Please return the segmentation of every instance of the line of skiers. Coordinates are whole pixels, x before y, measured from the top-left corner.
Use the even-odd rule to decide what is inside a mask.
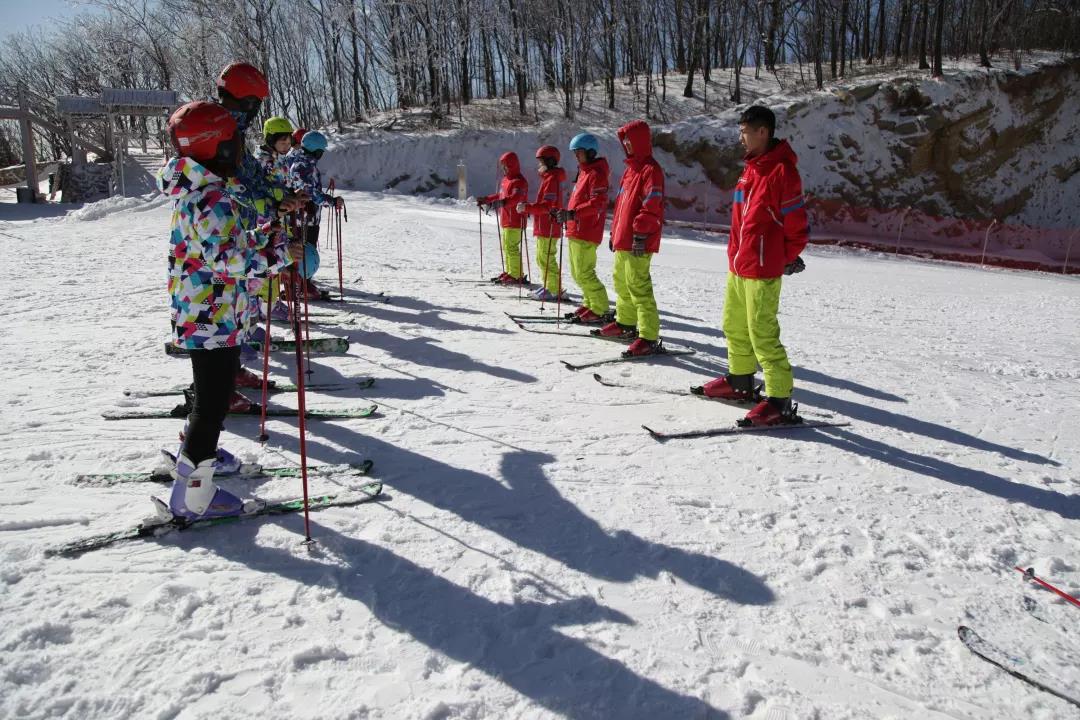
[[[322,133],[294,128],[286,118],[272,117],[263,124],[263,142],[257,153],[249,152],[243,138],[270,92],[267,80],[259,70],[248,63],[232,63],[222,70],[217,80],[218,99],[189,102],[172,114],[167,125],[176,155],[158,171],[158,189],[173,200],[169,261],[169,281],[174,345],[189,351],[193,376],[193,394],[175,465],[169,507],[174,516],[187,520],[240,514],[246,509],[243,501],[214,483],[214,476],[240,472],[242,462],[217,444],[227,412],[251,411],[251,402],[235,391],[237,387],[262,388],[262,376],[243,368],[241,358],[247,343],[266,341],[260,321],[266,313],[288,312],[283,304],[272,308],[268,301],[274,291],[267,279],[276,276],[294,279],[299,292],[318,292],[308,279],[296,278],[300,266],[316,267],[320,207],[340,207],[341,199],[325,195],[317,165],[328,144]]]
[[[613,283],[616,296],[615,311],[611,314],[608,291],[596,272],[597,248],[602,243],[609,200],[609,167],[595,136],[585,132],[574,137],[569,144],[579,167],[573,190],[564,208],[562,186],[566,178],[556,146],[544,145],[535,152],[541,181],[534,202],[527,202],[528,186],[516,154],[508,151],[498,159],[503,175],[498,193],[476,198],[479,206],[498,210],[505,271],[491,282],[507,285],[529,285],[522,268],[521,248],[527,215],[532,217],[538,270],[542,273],[542,284],[529,294],[536,300],[553,301],[563,292],[556,250],[563,231],[568,239],[571,275],[582,291],[582,304],[566,318],[575,323],[600,326],[594,334],[630,341],[626,356],[645,356],[665,352],[660,337],[660,321],[651,278],[651,259],[659,250],[664,218],[664,173],[652,154],[651,131],[645,122],[634,119],[616,132],[626,158],[613,211],[608,249],[615,253]],[[736,185],[728,247],[729,264],[722,323],[728,346],[729,372],[691,391],[709,397],[735,401],[756,402],[744,420],[753,425],[767,425],[796,421],[792,403],[793,373],[780,337],[778,314],[782,276],[799,272],[805,267],[800,255],[808,240],[808,224],[796,155],[786,141],[775,138],[776,117],[768,108],[753,105],[740,116],[740,141],[746,150],[745,168]],[[756,366],[763,368],[764,387],[755,384]]]

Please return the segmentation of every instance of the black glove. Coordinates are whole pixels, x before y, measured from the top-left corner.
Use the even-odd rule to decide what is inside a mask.
[[[491,204],[492,209],[498,210],[505,205],[505,200],[500,199],[495,201]]]
[[[476,200],[477,206],[483,208],[486,204],[485,199],[482,197],[477,197]]]
[[[646,255],[646,236],[642,235],[634,235],[631,250],[631,254],[636,257],[640,257]]]
[[[575,211],[571,210],[553,210],[553,216],[559,223],[564,224],[568,221],[575,219]]]
[[[807,267],[801,257],[797,257],[794,261],[786,265],[784,269],[784,275],[790,275],[801,272]]]

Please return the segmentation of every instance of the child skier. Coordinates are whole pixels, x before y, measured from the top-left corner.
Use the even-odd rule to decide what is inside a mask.
[[[804,266],[799,255],[808,242],[808,226],[796,156],[787,141],[774,138],[776,122],[774,114],[767,108],[753,105],[740,116],[740,140],[746,150],[744,171],[736,185],[728,250],[729,267],[723,313],[723,329],[728,342],[729,373],[693,391],[706,396],[734,400],[752,400],[755,394],[754,375],[758,363],[762,366],[765,380],[765,398],[749,411],[744,422],[755,425],[768,425],[797,422],[790,398],[793,386],[793,376],[785,348],[781,343],[777,316],[783,275],[800,272]]]
[[[634,340],[626,352],[630,356],[648,355],[662,352],[659,336],[659,317],[651,280],[650,268],[652,256],[658,252],[664,212],[664,173],[652,155],[651,133],[647,123],[635,119],[619,129],[617,134],[626,154],[626,168],[622,176],[613,215],[611,234],[612,245],[615,252],[614,271],[614,287],[617,295],[615,320],[594,333],[604,336]]]
[[[317,165],[327,147],[327,138],[319,131],[307,131],[302,137],[300,151],[287,156],[288,182],[293,191],[304,194],[311,199],[306,206],[306,223],[304,229],[304,241],[317,250],[320,227],[320,206],[339,208],[344,205],[342,197],[331,197],[323,192],[321,174]],[[328,300],[328,295],[317,288],[311,279],[306,279],[306,290],[308,295]]]
[[[500,233],[505,269],[503,273],[492,279],[492,282],[509,285],[528,285],[528,280],[522,272],[521,244],[525,218],[518,209],[518,205],[528,201],[528,183],[520,171],[520,162],[515,152],[507,152],[499,157],[499,165],[503,175],[498,193],[477,198],[477,204],[481,207],[489,206],[499,212]]]
[[[237,185],[233,193],[245,200],[239,206],[240,220],[243,229],[250,230],[276,219],[280,213],[297,209],[302,203],[301,199],[290,194],[284,184],[267,175],[262,165],[242,144],[237,173],[228,181]],[[228,110],[238,125],[238,135],[242,138],[269,94],[268,82],[262,72],[249,63],[233,62],[222,69],[216,82],[219,103]],[[258,297],[268,295],[268,284],[260,280],[253,280],[246,285],[252,297],[244,324],[246,336],[242,357],[249,361],[257,360],[259,355],[248,342],[261,340],[265,330],[261,327]],[[261,388],[262,376],[245,369],[237,360],[237,388]],[[249,411],[253,404],[237,391],[231,401],[230,410],[240,412]]]
[[[562,184],[566,177],[565,171],[559,166],[560,152],[555,146],[545,145],[538,149],[535,156],[538,161],[538,172],[541,178],[541,183],[534,203],[520,202],[516,208],[519,213],[527,213],[533,216],[533,234],[536,241],[537,268],[543,285],[529,294],[534,300],[556,301],[561,290],[561,270],[556,259],[556,254],[561,232],[560,226],[554,220],[551,214],[562,206]]]
[[[287,188],[287,171],[285,165],[285,156],[293,146],[292,134],[294,131],[291,123],[285,118],[276,116],[267,119],[263,126],[263,143],[256,152],[256,158],[259,162],[268,180],[272,185],[282,188]]]
[[[198,100],[179,108],[167,123],[177,155],[158,171],[158,189],[173,200],[169,282],[175,345],[190,351],[194,384],[194,400],[175,468],[169,507],[174,515],[187,520],[241,514],[245,505],[237,497],[215,485],[213,479],[218,463],[238,466],[236,459],[217,445],[233,392],[249,297],[247,280],[281,269],[290,261],[290,249],[284,243],[284,236],[267,226],[264,232],[243,230],[240,214],[244,199],[227,180],[235,177],[242,152],[242,137],[236,121],[222,105]]]
[[[608,206],[609,168],[606,159],[599,157],[599,143],[593,135],[582,132],[572,139],[569,147],[578,163],[578,174],[566,209],[558,211],[555,216],[557,222],[565,224],[570,256],[571,274],[583,293],[582,306],[567,316],[570,320],[587,324],[602,324],[608,315],[609,298],[605,287],[596,275],[596,253],[603,236]]]

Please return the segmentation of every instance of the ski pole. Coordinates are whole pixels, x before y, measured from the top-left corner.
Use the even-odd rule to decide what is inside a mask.
[[[310,356],[310,326],[309,319],[310,315],[309,304],[309,279],[306,270],[306,239],[305,242],[305,251],[301,261],[301,272],[303,287],[303,313],[302,315],[306,340],[304,343],[306,352],[306,364],[304,368],[304,374],[309,376],[312,374]]]
[[[269,284],[265,334],[263,345],[263,366],[262,393],[260,417],[260,430],[258,438],[261,443],[265,443],[269,438],[265,429],[265,425],[267,413],[269,352],[271,337],[271,322],[274,297],[274,286],[278,276],[270,275],[268,279]]]
[[[1034,568],[1023,569],[1014,565],[1014,569],[1023,574],[1025,579],[1030,580],[1047,589],[1053,592],[1074,605],[1080,607],[1080,600],[1073,596],[1059,589],[1047,582],[1036,576],[1034,572]]]
[[[543,275],[542,279],[544,291],[541,296],[541,301],[540,312],[543,313],[545,309],[550,262],[552,258],[550,257],[552,249],[549,244],[543,253]],[[540,241],[536,239],[536,244],[538,251],[538,262],[540,262]],[[534,238],[535,236],[535,228],[534,230]],[[547,239],[550,241],[550,237]]]
[[[306,442],[306,394],[303,367],[304,358],[302,337],[299,322],[295,322],[293,326],[293,332],[296,343],[296,382],[298,394],[298,410],[299,442],[304,508],[304,519],[305,543],[312,543],[310,529]],[[294,272],[293,276],[293,294],[298,304],[298,285],[306,282],[302,275]]]
[[[523,244],[525,236],[524,220],[519,227],[519,234],[518,249],[519,255],[518,262],[519,268],[518,266],[519,273],[522,273],[516,282],[518,287],[518,300],[521,301],[525,275],[524,274],[524,264],[521,257]]]
[[[341,216],[344,210],[344,204],[339,208],[335,205],[334,209],[336,236],[338,265],[339,283],[339,298],[341,302],[345,302],[345,298],[343,288],[343,261]]]
[[[562,318],[561,307],[561,302],[563,291],[562,279],[564,227],[562,223],[559,223],[559,255],[558,278],[557,307],[557,327],[561,327]]]
[[[521,220],[522,228],[522,240],[524,244],[525,273],[523,276],[523,282],[531,276],[531,263],[530,252],[527,233],[527,218],[523,215]]]
[[[478,209],[479,231],[479,250],[480,266],[481,280],[485,280],[483,265],[483,243],[482,220],[483,213],[482,208],[478,203],[477,207]]]

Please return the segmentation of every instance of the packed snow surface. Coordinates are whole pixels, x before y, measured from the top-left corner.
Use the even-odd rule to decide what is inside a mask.
[[[1071,593],[1080,589],[1080,286],[1076,279],[808,248],[806,272],[784,280],[781,321],[804,414],[849,421],[850,426],[657,442],[642,430],[727,427],[745,411],[692,397],[605,386],[558,361],[616,357],[620,346],[591,339],[524,333],[503,312],[540,312],[515,292],[446,281],[480,278],[477,209],[458,203],[352,192],[344,233],[346,289],[385,291],[390,301],[332,305],[349,324],[312,324],[312,334],[348,337],[348,355],[314,357],[313,383],[374,376],[370,390],[308,396],[308,407],[329,409],[379,403],[377,418],[308,424],[308,459],[317,464],[373,459],[387,496],[383,502],[313,513],[314,547],[303,546],[303,517],[280,516],[116,546],[74,559],[45,558],[45,548],[138,522],[167,488],[145,483],[90,489],[70,484],[77,473],[150,469],[158,464],[158,447],[174,448],[180,420],[105,422],[104,409],[171,406],[173,398],[125,399],[123,389],[163,389],[189,381],[189,365],[161,352],[169,330],[164,268],[170,208],[161,203],[106,202],[65,216],[31,217],[26,208],[0,210],[0,242],[9,268],[2,282],[0,421],[0,716],[36,718],[752,718],[761,720],[897,718],[1069,718],[1077,708],[1017,680],[969,653],[955,636],[960,623],[1023,661],[1032,674],[1080,697],[1080,610],[1025,583],[1013,566],[1029,567]],[[614,382],[683,390],[725,371],[725,341],[719,329],[727,249],[713,238],[672,229],[652,267],[666,340],[698,351],[689,357],[601,366],[597,371]],[[273,419],[267,446],[258,445],[256,419],[229,419],[223,446],[268,466],[298,463],[296,420]],[[296,497],[299,480],[223,480],[247,496]],[[483,217],[485,276],[499,273],[493,217]],[[312,476],[312,492],[343,492],[355,479]],[[337,284],[333,251],[326,248],[319,279]],[[292,359],[273,357],[272,376],[286,380]],[[601,275],[610,280],[611,255],[601,247]]]

